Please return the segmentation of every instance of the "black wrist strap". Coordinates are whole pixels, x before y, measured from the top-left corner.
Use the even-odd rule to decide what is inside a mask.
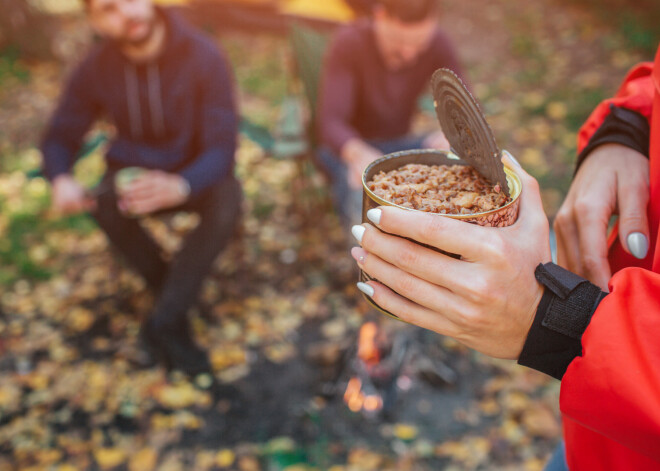
[[[650,127],[648,120],[638,112],[624,108],[610,105],[610,112],[601,125],[592,136],[588,143],[578,156],[575,172],[591,152],[598,146],[610,143],[615,143],[623,145],[639,152],[649,158]]]
[[[537,309],[536,315],[519,359],[518,363],[538,370],[556,378],[561,379],[571,361],[582,354],[581,337],[598,305],[607,293],[583,278],[552,263],[538,265],[535,271],[535,277],[546,289]]]

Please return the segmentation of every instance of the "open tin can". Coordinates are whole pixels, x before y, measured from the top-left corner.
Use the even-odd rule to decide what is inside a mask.
[[[116,172],[114,179],[114,186],[116,195],[120,199],[130,185],[138,178],[146,173],[147,169],[140,167],[125,167]],[[128,211],[124,211],[122,215],[132,218],[137,218],[138,216]]]
[[[431,82],[435,108],[439,123],[452,148],[452,152],[430,149],[418,149],[399,152],[387,155],[371,163],[362,175],[363,195],[362,222],[369,222],[366,216],[367,211],[378,206],[393,206],[412,211],[417,210],[397,205],[378,196],[369,189],[369,183],[377,173],[395,170],[409,164],[440,165],[466,165],[471,167],[493,184],[498,184],[509,198],[507,204],[488,211],[468,214],[433,214],[439,217],[448,217],[483,226],[502,227],[512,225],[517,219],[522,185],[518,176],[510,168],[505,168],[501,161],[501,153],[496,143],[491,130],[477,103],[463,83],[453,72],[447,69],[440,69],[434,73]],[[369,297],[365,295],[365,299],[373,306],[385,314],[398,319],[397,316],[381,308]],[[367,282],[373,279],[360,269],[360,282]],[[461,254],[453,254],[422,244],[426,247],[459,259]]]
[[[470,165],[450,152],[430,149],[414,149],[416,150],[403,151],[387,155],[371,163],[366,169],[362,178],[363,194],[362,223],[370,223],[366,216],[368,210],[381,206],[392,206],[411,211],[419,211],[395,204],[380,197],[370,190],[368,184],[379,171],[388,172],[409,164],[440,165]],[[448,217],[483,226],[496,227],[505,227],[513,224],[517,218],[522,186],[519,177],[511,170],[505,167],[504,169],[510,193],[510,200],[504,205],[489,211],[469,214],[433,214],[438,217]],[[395,315],[377,305],[371,298],[365,295],[365,299],[374,307],[390,317],[399,318]],[[367,282],[373,279],[360,269],[360,282]],[[437,248],[422,244],[427,247],[457,258],[461,255],[448,253]]]

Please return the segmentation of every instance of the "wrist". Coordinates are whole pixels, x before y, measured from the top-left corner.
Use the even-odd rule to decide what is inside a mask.
[[[576,166],[576,172],[584,162],[596,148],[608,144],[618,144],[634,150],[638,152],[646,158],[649,158],[649,144],[650,128],[648,120],[642,115],[636,111],[612,105],[610,105],[610,112],[606,117],[597,130],[593,133],[586,145],[579,153]]]
[[[362,156],[369,153],[373,153],[373,148],[361,139],[357,138],[352,138],[345,143],[342,147],[340,154],[342,159],[345,163],[350,164],[360,161]]]
[[[540,371],[556,378],[561,379],[568,366],[575,357],[582,355],[581,338],[599,304],[606,294],[587,280],[552,263],[540,264],[534,274],[543,287],[543,294],[531,327],[517,363]]]

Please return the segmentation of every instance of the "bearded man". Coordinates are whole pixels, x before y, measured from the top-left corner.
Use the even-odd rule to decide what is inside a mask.
[[[214,260],[231,238],[240,215],[241,189],[234,175],[237,123],[232,74],[224,56],[213,42],[184,23],[171,11],[155,7],[150,0],[85,0],[88,23],[101,39],[72,74],[44,137],[42,147],[45,173],[52,183],[54,208],[63,213],[90,212],[112,244],[142,276],[156,296],[153,312],[142,324],[140,338],[151,359],[158,360],[169,369],[180,369],[192,375],[210,370],[207,354],[193,342],[187,315]],[[100,187],[105,190],[93,201],[72,175],[71,169],[86,132],[99,117],[114,125],[115,133],[105,155],[107,170]],[[173,209],[191,211],[199,214],[200,224],[185,237],[181,248],[169,261],[139,222],[142,217]],[[128,167],[138,167],[141,171],[118,194],[114,184],[117,173]]]

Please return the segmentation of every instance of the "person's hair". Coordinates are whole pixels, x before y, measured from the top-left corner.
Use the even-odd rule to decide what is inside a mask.
[[[378,3],[382,6],[389,15],[403,22],[410,23],[418,22],[426,19],[437,12],[438,4],[438,0],[380,0]]]

